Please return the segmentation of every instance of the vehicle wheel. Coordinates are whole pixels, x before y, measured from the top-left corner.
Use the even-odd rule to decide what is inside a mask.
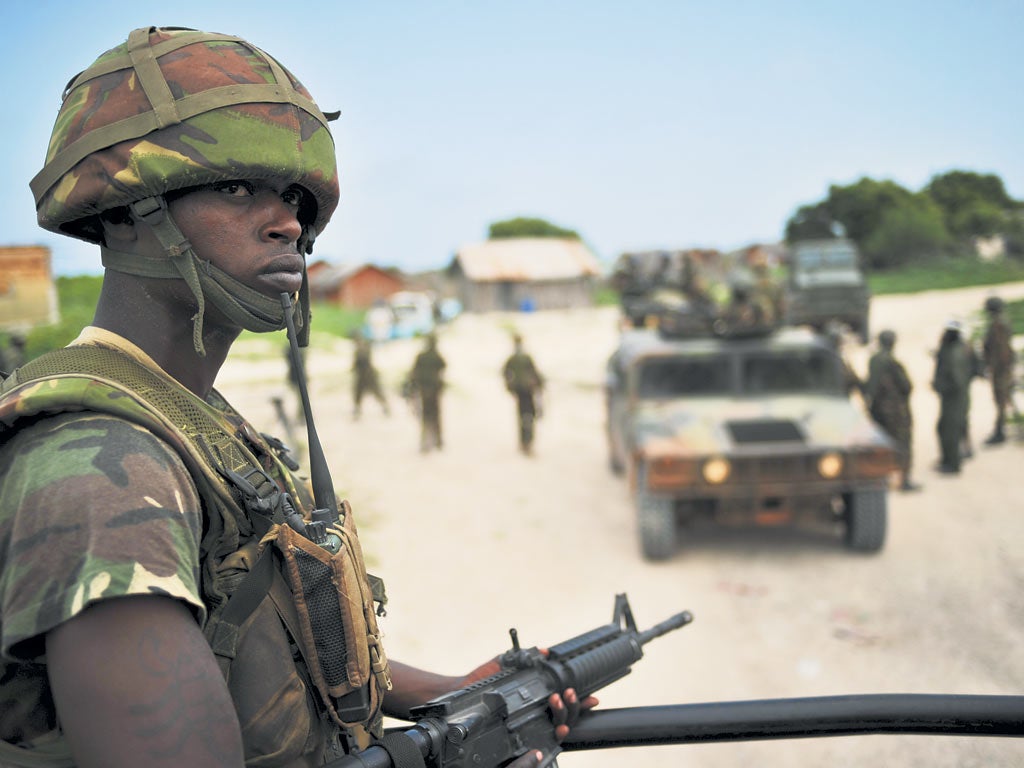
[[[849,493],[845,495],[846,505],[846,543],[849,549],[866,552],[875,552],[881,549],[885,539],[887,523],[887,496],[885,490],[872,490]]]
[[[636,503],[642,552],[645,559],[653,561],[665,560],[675,553],[677,542],[677,530],[673,499],[653,496],[644,490],[641,475],[639,479],[641,483],[636,495]]]

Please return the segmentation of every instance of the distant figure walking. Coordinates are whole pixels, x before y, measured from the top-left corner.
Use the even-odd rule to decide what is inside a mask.
[[[516,398],[519,430],[520,450],[527,455],[531,455],[534,436],[534,427],[536,419],[540,416],[539,399],[543,386],[543,379],[530,355],[524,351],[522,337],[518,333],[514,337],[514,352],[505,362],[502,372],[506,387]]]
[[[0,380],[6,375],[11,374],[15,369],[23,365],[26,361],[26,356],[25,352],[26,342],[25,336],[20,333],[16,332],[11,334],[8,338],[6,346],[0,346]]]
[[[425,346],[415,359],[414,365],[408,377],[408,390],[410,395],[418,399],[421,422],[421,432],[420,451],[424,453],[436,448],[440,450],[443,446],[441,421],[440,398],[444,386],[443,373],[447,363],[437,350],[437,337],[432,333],[426,336]]]
[[[940,413],[937,426],[941,458],[936,470],[943,474],[959,474],[961,466],[961,447],[965,429],[968,400],[968,387],[971,377],[971,363],[968,351],[961,334],[961,326],[958,321],[952,320],[947,323],[941,339],[931,385],[940,398]]]
[[[986,300],[984,307],[989,317],[989,323],[983,343],[983,359],[986,373],[991,383],[996,410],[996,419],[992,434],[984,441],[986,445],[995,445],[1005,442],[1005,422],[1012,391],[1014,360],[1014,354],[1011,344],[1012,333],[1004,315],[1004,301],[998,297],[992,296]]]
[[[354,404],[353,417],[358,419],[361,414],[361,403],[365,394],[372,394],[380,404],[385,415],[390,415],[389,406],[380,384],[379,375],[372,361],[372,342],[358,330],[353,333],[354,347],[354,353],[352,369],[354,374],[353,389],[353,400]]]
[[[900,450],[899,462],[900,470],[900,491],[913,491],[921,488],[911,480],[912,462],[912,431],[913,423],[910,405],[911,383],[904,367],[893,355],[896,336],[892,330],[885,330],[878,334],[878,349],[869,359],[868,376],[862,390],[871,418],[896,442]]]

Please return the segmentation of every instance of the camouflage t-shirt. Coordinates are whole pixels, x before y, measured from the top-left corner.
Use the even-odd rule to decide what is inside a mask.
[[[95,601],[130,595],[164,594],[186,602],[201,623],[206,617],[199,590],[199,544],[202,531],[201,505],[193,483],[179,456],[157,437],[140,427],[114,417],[84,413],[67,413],[43,419],[17,432],[0,450],[0,626],[0,739],[14,743],[26,742],[55,728],[55,717],[46,675],[44,634],[73,617]]]

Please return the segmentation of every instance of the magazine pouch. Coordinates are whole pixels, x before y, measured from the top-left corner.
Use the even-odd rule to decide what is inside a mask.
[[[390,673],[373,607],[374,601],[351,511],[347,502],[341,502],[341,517],[328,524],[319,544],[286,524],[272,526],[262,541],[272,544],[282,559],[282,572],[293,596],[298,622],[298,641],[311,678],[333,720],[346,727],[379,721],[384,691],[391,689]]]

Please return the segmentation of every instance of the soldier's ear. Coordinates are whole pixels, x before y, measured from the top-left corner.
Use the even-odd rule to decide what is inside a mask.
[[[102,227],[104,244],[116,250],[123,250],[124,244],[133,243],[138,240],[138,231],[127,207],[119,207],[104,212],[98,216]],[[122,245],[119,249],[117,245]]]

